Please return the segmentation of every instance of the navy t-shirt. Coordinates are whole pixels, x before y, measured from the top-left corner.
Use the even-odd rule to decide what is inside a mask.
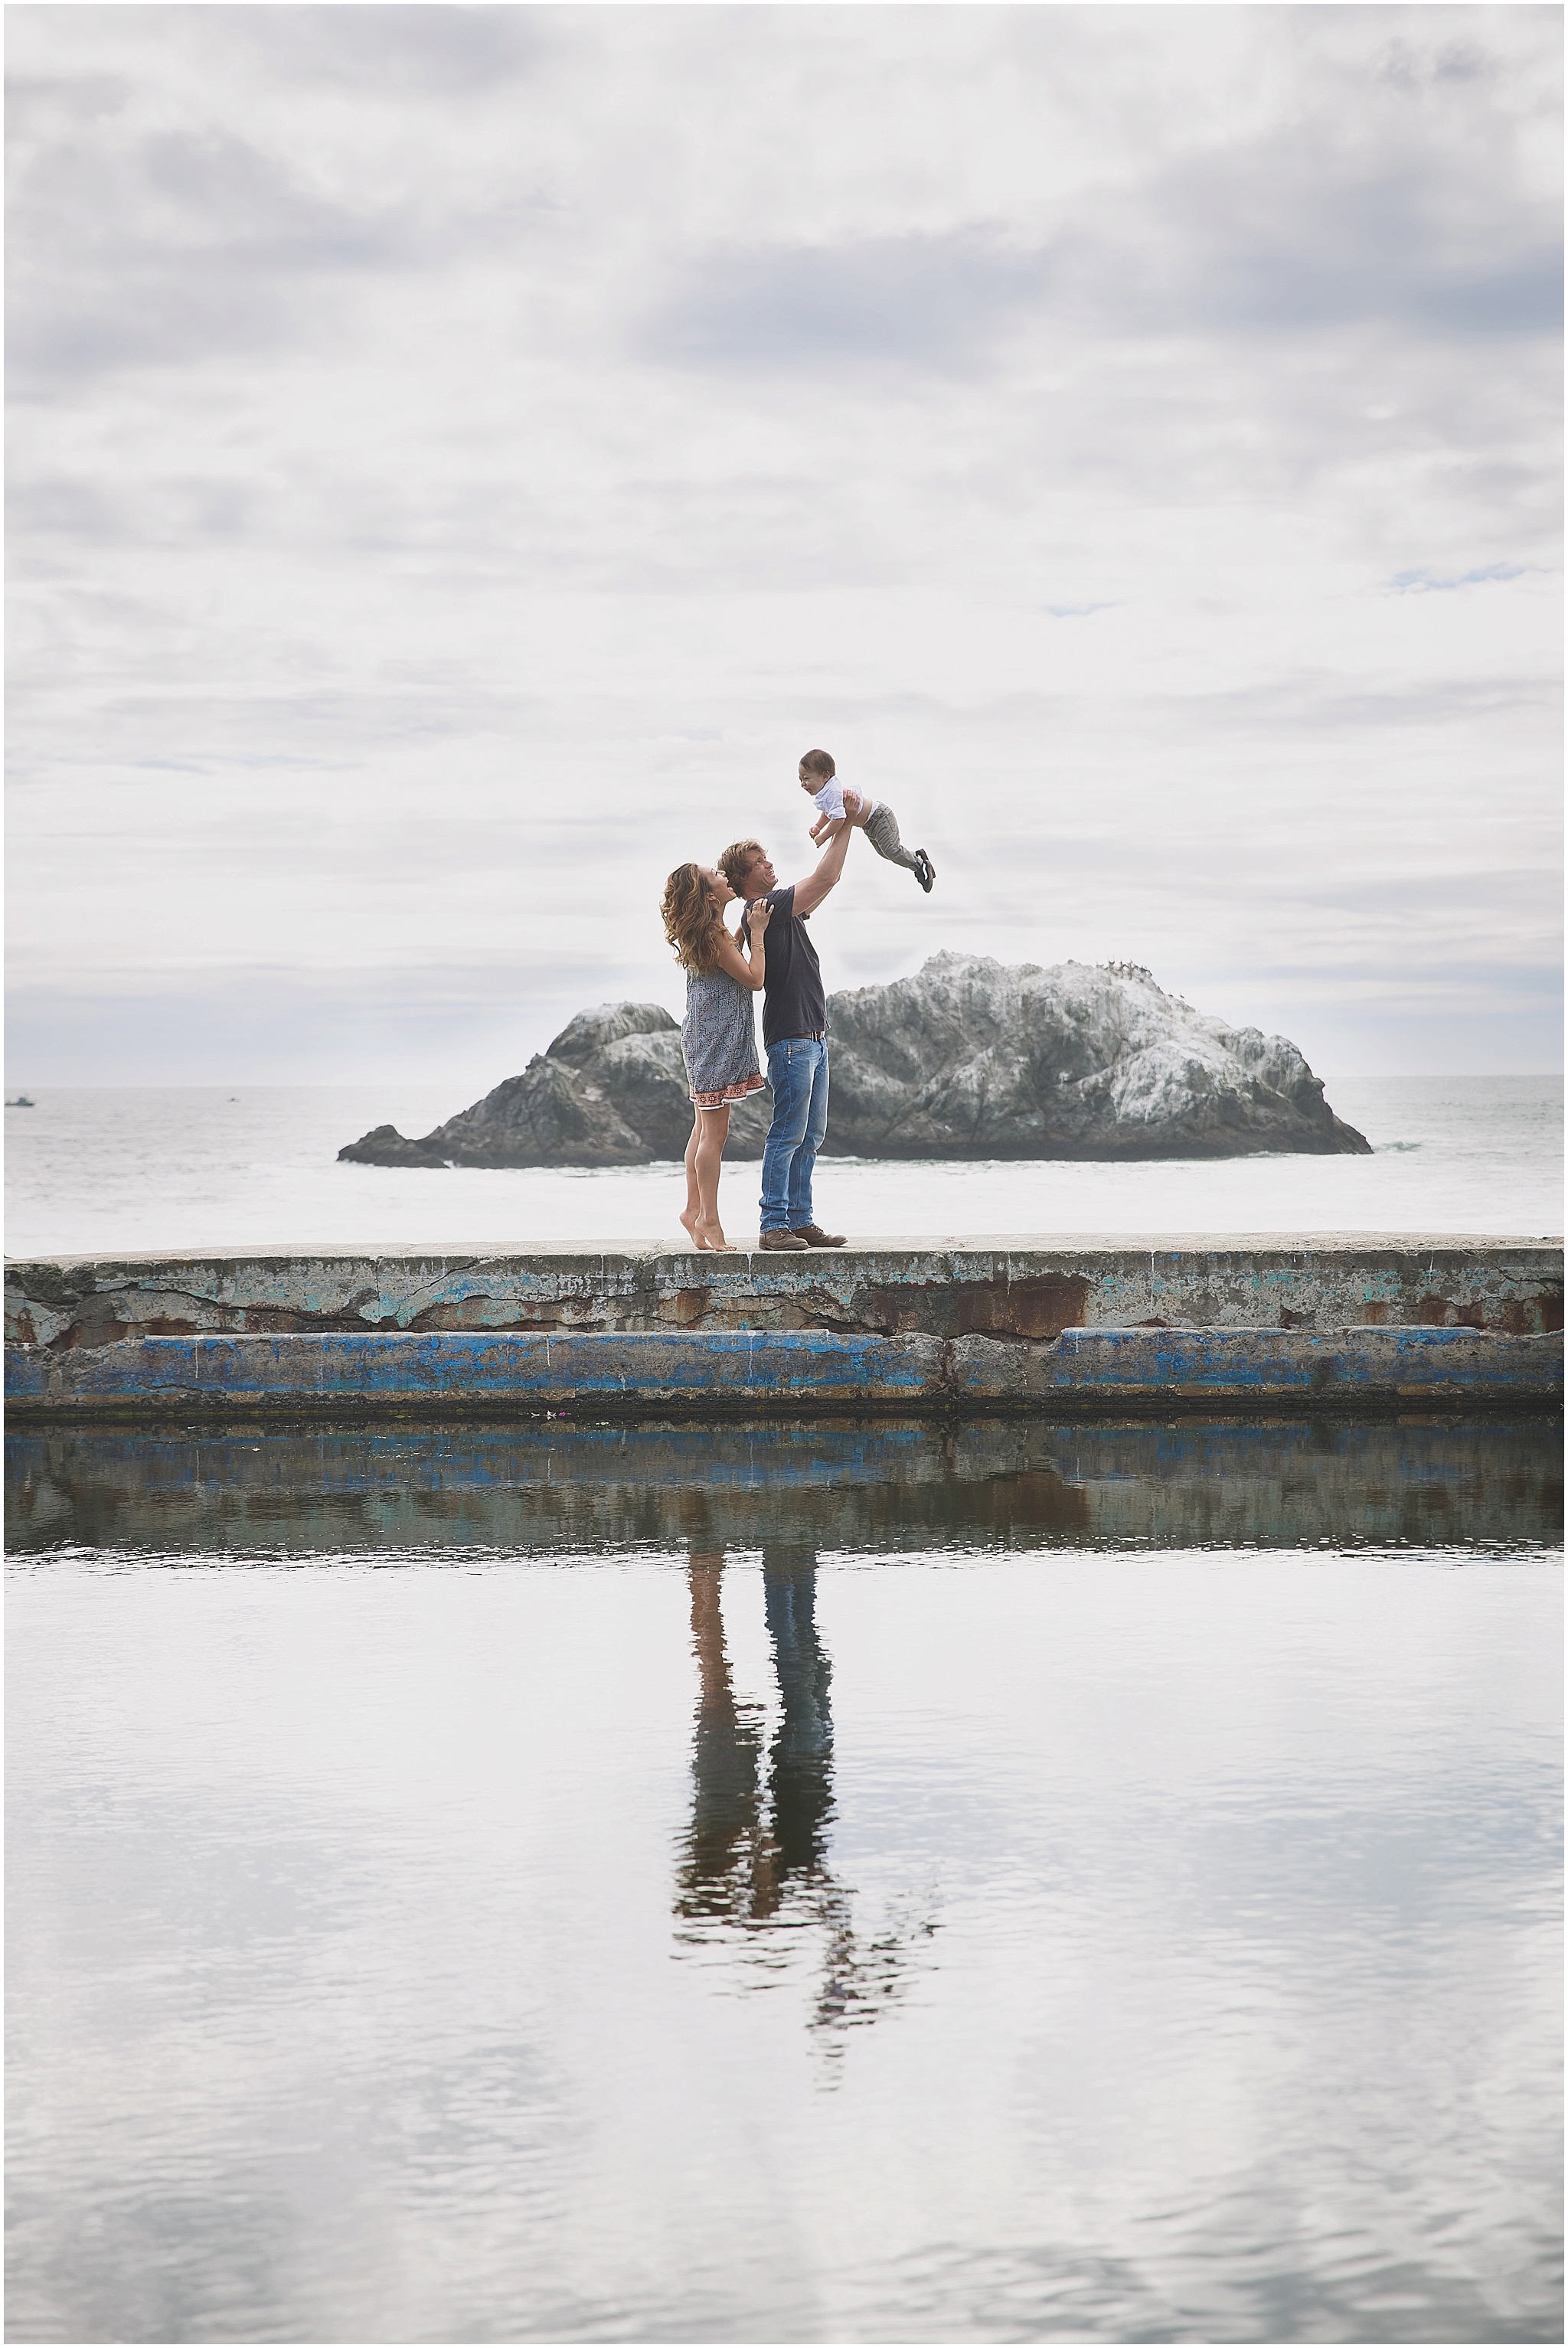
[[[824,992],[819,961],[806,928],[806,918],[793,914],[794,883],[769,891],[765,901],[775,909],[766,932],[763,1036],[766,1048],[785,1039],[821,1033],[827,1026]],[[749,933],[748,915],[743,922],[743,931]]]

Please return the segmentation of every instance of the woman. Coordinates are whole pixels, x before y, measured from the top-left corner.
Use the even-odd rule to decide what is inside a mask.
[[[661,910],[666,936],[686,974],[686,1008],[681,1035],[694,1110],[694,1129],[685,1155],[688,1199],[679,1219],[699,1251],[729,1250],[717,1213],[717,1189],[731,1101],[745,1097],[766,1084],[758,1066],[752,998],[765,983],[765,940],[771,907],[762,902],[750,911],[748,959],[724,927],[721,911],[737,894],[721,873],[691,862],[676,869],[667,881]]]

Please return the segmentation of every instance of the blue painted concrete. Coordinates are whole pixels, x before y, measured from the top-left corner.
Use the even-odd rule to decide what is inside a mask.
[[[421,1334],[171,1337],[134,1340],[55,1355],[9,1349],[6,1392],[15,1401],[57,1396],[93,1402],[131,1395],[171,1402],[211,1395],[412,1401],[433,1398],[486,1402],[593,1396],[823,1394],[913,1399],[931,1392],[940,1366],[937,1342],[803,1333],[732,1333],[553,1336],[442,1332]]]
[[[965,1395],[1010,1397],[1092,1387],[1102,1392],[1120,1391],[1309,1396],[1347,1389],[1397,1394],[1562,1390],[1561,1337],[1512,1337],[1448,1327],[1389,1329],[1373,1326],[1333,1332],[1238,1330],[1070,1330],[1048,1346],[1024,1350],[965,1340],[953,1347],[955,1389]]]
[[[1341,1331],[1076,1329],[1037,1345],[983,1337],[871,1336],[815,1331],[526,1334],[456,1332],[146,1337],[61,1351],[8,1348],[5,1389],[14,1410],[97,1414],[114,1411],[164,1416],[221,1406],[284,1409],[544,1408],[582,1405],[723,1411],[857,1406],[986,1410],[1083,1397],[1309,1402],[1489,1401],[1542,1404],[1562,1395],[1562,1337],[1511,1336],[1461,1328],[1369,1328]]]

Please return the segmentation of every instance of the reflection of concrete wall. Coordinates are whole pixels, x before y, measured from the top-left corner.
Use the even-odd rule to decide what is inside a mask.
[[[177,1336],[223,1331],[272,1334],[333,1332],[816,1330],[855,1335],[1003,1336],[1039,1344],[1074,1328],[1174,1327],[1330,1330],[1375,1326],[1462,1326],[1522,1336],[1562,1327],[1563,1249],[1525,1241],[1319,1235],[1265,1245],[1218,1239],[906,1243],[790,1255],[593,1254],[547,1249],[529,1252],[273,1249],[114,1260],[59,1257],[7,1267],[6,1338],[55,1349],[99,1346],[132,1336]]]
[[[588,1551],[632,1543],[759,1549],[781,1538],[832,1550],[1138,1545],[1553,1541],[1561,1529],[1561,1431],[1551,1417],[1472,1423],[1046,1424],[1021,1421],[922,1426],[661,1428],[367,1429],[142,1436],[98,1430],[16,1433],[7,1439],[7,1531],[14,1549],[36,1551],[69,1543],[260,1556],[398,1549]]]

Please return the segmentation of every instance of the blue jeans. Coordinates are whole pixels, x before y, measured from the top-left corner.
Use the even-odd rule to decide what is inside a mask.
[[[763,1157],[760,1231],[800,1230],[813,1221],[811,1182],[816,1157],[826,1133],[829,1100],[829,1073],[826,1043],[799,1037],[783,1039],[768,1048],[768,1076],[773,1094],[773,1114]]]

